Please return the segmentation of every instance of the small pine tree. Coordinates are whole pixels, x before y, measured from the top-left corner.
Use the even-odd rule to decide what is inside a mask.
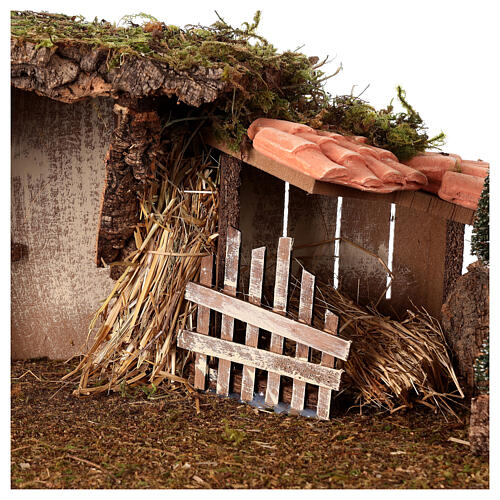
[[[489,173],[485,180],[483,188],[474,220],[471,243],[471,253],[477,256],[480,261],[487,265],[489,264]]]

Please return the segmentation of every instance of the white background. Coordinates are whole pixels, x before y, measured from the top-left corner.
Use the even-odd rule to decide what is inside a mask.
[[[492,163],[492,212],[495,213],[495,170],[499,157],[499,142],[498,69],[500,57],[498,1],[381,0],[285,2],[264,1],[183,1],[141,2],[124,0],[116,3],[85,1],[72,4],[67,1],[20,1],[4,6],[3,17],[5,71],[3,95],[8,110],[8,7],[12,9],[56,12],[73,15],[81,14],[91,20],[95,17],[118,22],[123,15],[146,12],[169,24],[210,24],[217,20],[214,9],[233,26],[252,20],[255,10],[263,10],[259,32],[280,50],[295,49],[302,45],[301,52],[323,58],[329,55],[334,59],[327,67],[332,73],[341,62],[344,70],[327,83],[327,90],[333,94],[349,94],[353,86],[355,95],[369,85],[362,97],[377,107],[385,107],[394,95],[396,85],[401,84],[407,92],[407,98],[428,125],[430,135],[443,130],[447,136],[445,151],[459,154],[465,159],[482,159]],[[9,219],[9,169],[10,155],[6,155],[3,173],[2,219],[4,239],[4,306],[8,305]],[[4,151],[9,152],[8,112],[4,112]],[[9,313],[7,308],[4,312],[7,339]],[[8,362],[5,366],[4,380],[8,380]],[[492,295],[495,296],[495,280],[492,280]],[[8,357],[8,345],[5,341],[4,350]],[[491,318],[495,325],[495,307]]]

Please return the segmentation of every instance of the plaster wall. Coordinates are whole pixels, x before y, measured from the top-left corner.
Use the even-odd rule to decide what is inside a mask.
[[[83,353],[91,317],[113,286],[108,270],[95,267],[94,260],[98,214],[104,179],[104,161],[113,129],[112,102],[103,98],[71,104],[60,103],[34,94],[13,89],[11,105],[11,238],[13,243],[24,245],[20,260],[11,263],[11,346],[13,359],[44,357],[63,359]]]

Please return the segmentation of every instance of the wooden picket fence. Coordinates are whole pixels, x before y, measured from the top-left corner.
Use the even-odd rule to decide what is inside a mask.
[[[194,388],[206,390],[207,356],[218,357],[217,383],[216,394],[228,396],[230,387],[231,362],[243,365],[241,389],[241,400],[248,402],[254,398],[255,375],[257,368],[268,372],[265,399],[266,406],[275,407],[279,402],[281,375],[293,378],[291,406],[292,411],[299,412],[304,409],[306,384],[318,385],[317,416],[322,419],[329,419],[331,391],[339,389],[342,370],[335,369],[335,358],[347,360],[351,343],[337,337],[338,317],[330,311],[326,311],[324,331],[312,327],[315,277],[304,269],[302,274],[298,322],[286,317],[292,245],[293,239],[285,237],[280,238],[277,253],[273,311],[260,307],[264,274],[265,247],[254,249],[251,258],[248,301],[236,298],[241,240],[241,233],[230,226],[227,237],[223,292],[211,289],[213,260],[211,256],[203,258],[199,284],[191,282],[186,287],[185,298],[198,305],[196,331],[183,330],[178,337],[177,346],[196,352]],[[220,338],[209,336],[211,310],[222,314]],[[245,345],[233,342],[234,319],[246,323]],[[259,329],[271,332],[270,351],[258,348]],[[296,356],[292,357],[283,354],[284,337],[296,342]],[[309,362],[310,348],[322,351],[321,364]]]

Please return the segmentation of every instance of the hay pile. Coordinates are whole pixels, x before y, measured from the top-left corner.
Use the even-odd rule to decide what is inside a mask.
[[[74,392],[80,395],[121,390],[126,386],[149,383],[153,389],[166,378],[176,379],[175,369],[178,364],[175,344],[177,331],[185,326],[189,318],[190,306],[183,298],[186,283],[197,279],[202,256],[214,253],[218,205],[217,166],[207,152],[185,159],[184,154],[192,137],[185,136],[184,140],[177,141],[168,155],[158,162],[163,171],[163,181],[151,186],[141,203],[141,221],[135,232],[136,250],[128,257],[127,268],[92,320],[89,335],[95,334],[95,339],[78,367],[64,378],[80,373],[79,388]]]
[[[316,285],[313,324],[318,328],[322,328],[324,323],[325,309],[329,309],[339,316],[339,336],[352,342],[349,358],[346,362],[340,362],[345,372],[342,379],[342,388],[352,394],[357,405],[373,405],[393,411],[419,404],[453,413],[450,402],[463,398],[463,394],[454,371],[447,349],[445,338],[438,322],[424,311],[416,312],[408,311],[407,319],[401,322],[383,316],[376,311],[358,305],[334,288],[322,283]],[[300,281],[294,277],[290,301],[290,314],[296,318],[298,311]]]

